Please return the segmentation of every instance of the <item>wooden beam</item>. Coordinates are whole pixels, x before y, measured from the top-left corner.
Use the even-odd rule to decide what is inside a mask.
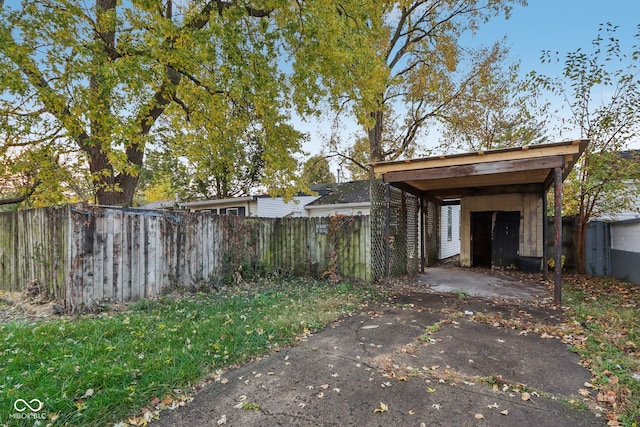
[[[407,183],[402,182],[390,184],[401,190],[409,193],[414,195],[418,197],[424,197],[427,201],[435,204],[441,207],[442,203],[442,200],[438,198],[432,196],[428,194],[424,191],[416,188]]]
[[[563,180],[562,169],[561,167],[555,167],[555,174],[554,201],[554,211],[555,233],[554,243],[555,247],[555,264],[554,287],[554,303],[557,307],[561,305],[562,295],[562,184]]]
[[[537,158],[542,157],[572,154],[578,156],[586,149],[588,140],[579,140],[560,143],[542,144],[525,147],[494,150],[484,152],[482,156],[477,153],[465,153],[426,158],[414,159],[401,161],[385,162],[381,162],[372,164],[375,174],[382,174],[394,171],[412,170],[457,165],[484,163],[490,161],[494,161]]]
[[[420,197],[420,253],[421,251],[420,260],[420,272],[423,273],[425,272],[425,227],[424,229],[425,223],[425,201],[424,197]]]
[[[507,160],[465,165],[448,166],[433,168],[414,170],[388,172],[383,175],[383,182],[388,183],[425,180],[446,179],[451,178],[500,174],[531,171],[538,170],[551,169],[564,166],[564,156],[551,156],[549,157],[540,157],[527,159]]]
[[[548,258],[547,231],[548,227],[547,214],[548,205],[547,198],[547,194],[546,190],[542,192],[542,205],[543,203],[542,211],[542,216],[543,252],[543,263],[542,267],[543,279],[545,283],[548,278]]]
[[[555,182],[555,168],[554,168],[549,171],[549,174],[545,180],[544,185],[545,191],[553,186]],[[566,176],[565,169],[569,169],[571,168],[566,168],[567,164],[567,160],[564,155],[563,158],[563,164],[559,166],[564,169],[563,170],[563,179],[567,177]]]
[[[542,184],[520,184],[518,185],[503,185],[480,187],[470,187],[446,189],[442,189],[430,190],[422,193],[427,197],[440,199],[447,198],[453,198],[502,194],[525,193],[541,193],[544,188]]]

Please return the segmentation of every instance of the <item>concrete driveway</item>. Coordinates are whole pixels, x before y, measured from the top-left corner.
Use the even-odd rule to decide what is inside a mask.
[[[485,269],[476,269],[464,268],[451,265],[432,267],[426,269],[425,273],[417,276],[416,281],[419,285],[427,285],[436,292],[463,292],[467,295],[493,298],[524,299],[534,299],[548,297],[548,289],[542,281],[541,274],[525,274],[514,271],[492,271]]]
[[[426,276],[412,283],[398,288],[387,303],[371,307],[337,322],[317,333],[303,338],[297,346],[281,350],[246,365],[225,372],[203,388],[187,406],[171,411],[164,411],[153,426],[429,426],[606,426],[606,420],[576,406],[583,399],[578,392],[591,375],[560,339],[536,335],[530,330],[531,325],[547,325],[551,328],[562,321],[562,313],[542,303],[536,291],[523,301],[521,284],[514,283],[513,300],[474,296],[475,291],[466,288],[467,296],[444,292],[431,282],[441,273],[453,288],[461,285],[458,280],[438,271],[430,270]],[[479,277],[477,281],[489,290],[499,286],[491,279]]]

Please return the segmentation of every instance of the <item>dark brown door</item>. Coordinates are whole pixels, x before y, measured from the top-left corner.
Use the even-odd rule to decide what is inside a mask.
[[[510,212],[496,212],[493,234],[492,249],[492,265],[500,267],[507,267],[517,265],[517,261],[519,245],[520,225],[520,211],[512,211]]]
[[[471,262],[472,266],[491,267],[492,245],[492,224],[493,212],[471,212]]]

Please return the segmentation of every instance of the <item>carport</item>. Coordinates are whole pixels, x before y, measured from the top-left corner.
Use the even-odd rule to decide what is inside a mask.
[[[502,149],[389,162],[379,162],[372,165],[375,176],[381,177],[385,187],[384,196],[386,209],[383,242],[386,255],[395,241],[389,234],[392,227],[390,209],[391,186],[412,195],[419,201],[421,233],[418,237],[420,248],[420,268],[424,272],[425,260],[425,202],[440,206],[451,200],[461,200],[461,262],[462,266],[483,265],[506,267],[516,260],[533,259],[542,259],[542,272],[546,280],[547,268],[546,232],[547,192],[554,188],[554,221],[555,225],[554,246],[555,271],[554,284],[554,303],[561,304],[562,261],[562,183],[588,145],[587,139],[563,142]],[[406,205],[403,198],[402,206]]]

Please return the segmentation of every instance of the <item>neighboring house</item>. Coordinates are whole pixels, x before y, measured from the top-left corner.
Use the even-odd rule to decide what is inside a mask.
[[[353,181],[337,184],[331,184],[327,186],[327,194],[305,205],[304,208],[307,212],[307,216],[312,217],[323,217],[337,215],[369,215],[371,203],[370,198],[370,183],[367,179],[366,181]]]
[[[629,281],[636,284],[640,284],[640,269],[636,266],[640,265],[640,196],[636,187],[633,191],[630,186],[638,185],[632,182],[628,182],[627,187],[636,194],[635,203],[627,210],[615,216],[603,216],[591,222],[587,231],[586,251],[587,255],[587,273],[599,276],[611,276]],[[640,169],[640,150],[631,150],[620,153],[622,157],[629,159],[636,159]]]
[[[178,203],[180,207],[194,211],[201,211],[205,210],[222,215],[230,215],[260,217],[267,218],[290,217],[296,217],[307,216],[304,210],[305,204],[311,202],[320,196],[296,196],[290,201],[286,202],[280,197],[275,198],[265,195],[255,195],[243,197],[189,202]]]
[[[257,195],[244,197],[187,202],[178,203],[180,207],[192,211],[208,211],[223,215],[232,215],[268,218],[295,217],[327,217],[337,215],[370,215],[371,209],[370,184],[368,180],[310,186],[310,189],[317,193],[317,196],[299,195],[289,202],[285,202],[281,197],[272,198],[266,195]],[[435,255],[440,259],[448,258],[460,254],[460,206],[458,201],[450,201],[450,205],[441,206],[439,250]]]
[[[439,259],[445,259],[460,254],[460,200],[456,201],[448,201],[441,207],[440,238],[440,250]]]
[[[152,209],[156,210],[161,209],[169,209],[174,208],[178,206],[178,201],[176,200],[162,200],[160,201],[151,202],[140,206],[140,208],[147,209]]]
[[[301,193],[286,203],[282,197],[277,197],[273,198],[267,195],[256,195],[218,199],[214,199],[179,203],[179,207],[192,211],[201,211],[205,210],[216,214],[227,215],[247,216],[269,218],[292,217],[304,217],[308,216],[304,208],[305,205],[317,199],[328,192],[329,185],[309,186],[318,195],[309,195]]]
[[[193,211],[207,211],[218,214],[226,215],[249,216],[257,216],[257,204],[258,196],[245,196],[241,197],[204,200],[188,202],[183,202],[179,203],[179,207]]]
[[[217,199],[179,203],[179,207],[195,211],[207,210],[219,214],[260,217],[267,218],[290,217],[324,217],[338,214],[349,215],[370,215],[369,181],[353,181],[344,183],[338,183],[310,186],[311,190],[318,194],[313,196],[302,194],[294,197],[292,201],[286,202],[280,197],[273,198],[267,195],[257,195],[235,198]]]

